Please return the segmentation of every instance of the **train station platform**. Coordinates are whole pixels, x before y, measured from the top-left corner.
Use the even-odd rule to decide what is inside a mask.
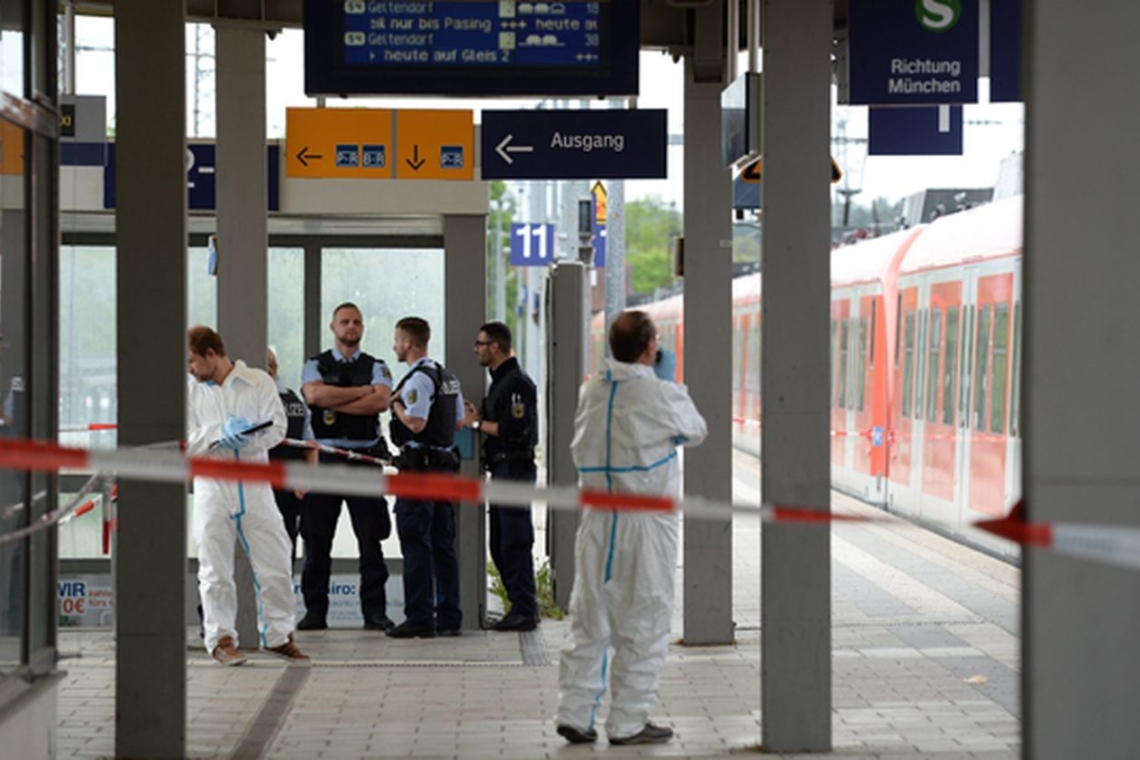
[[[252,653],[245,667],[218,667],[197,645],[188,652],[187,755],[193,758],[482,758],[669,757],[707,758],[748,756],[760,750],[760,522],[745,517],[734,521],[734,646],[686,647],[681,641],[680,599],[673,624],[677,634],[663,670],[656,721],[673,727],[677,736],[666,746],[612,747],[601,737],[597,744],[571,746],[555,733],[559,651],[568,633],[569,621],[544,620],[537,631],[523,634],[482,632],[429,640],[392,640],[374,632],[341,630],[298,633],[298,644],[314,658],[310,667],[289,666],[267,655]],[[836,493],[834,510],[873,518],[872,522],[835,524],[832,536],[833,756],[865,758],[1014,758],[1020,756],[1019,569]],[[58,758],[114,756],[115,648],[110,630],[60,630],[65,676],[59,691]],[[759,502],[757,459],[736,453],[734,500]],[[186,638],[196,645],[197,630]]]

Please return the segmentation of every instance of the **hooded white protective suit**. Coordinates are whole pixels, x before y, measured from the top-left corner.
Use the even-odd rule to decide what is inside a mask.
[[[631,737],[644,727],[657,701],[657,684],[669,641],[678,543],[678,517],[676,513],[638,513],[586,508],[576,538],[576,572],[570,607],[572,640],[561,654],[560,701],[556,721],[583,731],[594,729],[597,709],[606,690],[607,673],[614,693],[605,729],[609,737]],[[681,473],[677,455],[678,444],[696,446],[707,436],[706,424],[683,386],[657,378],[651,366],[610,361],[606,372],[586,382],[580,390],[572,450],[581,488],[672,497],[680,494]],[[613,662],[609,663],[609,647],[614,649]]]
[[[252,564],[258,606],[259,644],[263,648],[283,645],[294,630],[296,608],[292,582],[290,541],[268,483],[237,483],[197,477],[194,482],[193,534],[198,545],[199,590],[202,601],[206,650],[212,653],[221,637],[231,636],[236,647],[239,643],[235,624],[237,608],[234,563],[234,543],[239,540]],[[187,455],[250,462],[268,462],[267,450],[283,440],[286,428],[285,411],[272,378],[263,371],[249,368],[239,359],[221,385],[191,381],[187,393]],[[222,428],[227,420],[238,415],[253,423],[273,421],[270,427],[249,435],[250,443],[238,451],[223,448],[209,449],[211,443],[223,437]]]

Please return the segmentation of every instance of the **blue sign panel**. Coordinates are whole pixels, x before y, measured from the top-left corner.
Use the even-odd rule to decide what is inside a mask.
[[[606,267],[607,239],[607,230],[606,225],[598,225],[595,230],[595,235],[593,243],[595,249],[594,260],[595,267]]]
[[[482,111],[482,179],[666,179],[667,137],[666,110],[640,110]]]
[[[869,108],[869,155],[963,155],[963,106],[936,106],[930,107],[896,108]]]
[[[874,105],[956,104],[976,102],[979,61],[979,0],[893,0],[849,0],[849,102],[853,104]]]
[[[545,266],[553,261],[555,246],[555,232],[554,225],[549,224],[512,223],[511,228],[510,259],[512,266]]]
[[[990,41],[990,102],[1015,102],[1022,101],[1021,80],[1022,20],[1021,0],[991,0]]]
[[[476,95],[636,94],[640,0],[572,0],[548,2],[529,0],[455,0],[440,2],[422,0],[304,0],[306,94],[397,93]]]
[[[216,146],[211,144],[193,144],[187,146],[187,186],[188,210],[216,210]],[[276,211],[280,209],[280,145],[267,145],[268,184],[267,211]],[[109,142],[106,146],[106,163],[104,167],[104,209],[114,209],[116,201],[116,145]]]
[[[366,168],[372,168],[381,169],[386,168],[387,164],[386,159],[386,146],[382,144],[376,145],[367,144],[362,147],[362,165]]]

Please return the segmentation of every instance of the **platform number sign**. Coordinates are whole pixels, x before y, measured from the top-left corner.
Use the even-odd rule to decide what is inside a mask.
[[[511,235],[510,256],[511,264],[515,266],[545,266],[552,261],[554,253],[554,225],[543,223],[538,224],[522,223],[512,223],[511,228]]]

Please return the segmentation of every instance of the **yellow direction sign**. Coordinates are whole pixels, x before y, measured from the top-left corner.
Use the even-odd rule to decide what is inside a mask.
[[[390,178],[393,134],[393,111],[384,109],[288,108],[286,116],[286,176],[292,178],[342,178],[369,179]]]
[[[473,111],[469,110],[397,110],[395,121],[396,126],[395,177],[399,179],[473,180],[474,144]]]
[[[432,179],[473,180],[473,118],[471,110],[418,110],[311,108],[289,108],[286,117],[286,178],[405,179]]]
[[[747,183],[759,183],[762,179],[762,163],[761,159],[757,159],[745,167],[740,176],[741,180]],[[831,183],[837,183],[842,177],[842,173],[834,158],[831,158]]]
[[[604,184],[600,181],[596,181],[591,190],[594,199],[595,213],[595,225],[606,225],[607,221],[607,192]]]

